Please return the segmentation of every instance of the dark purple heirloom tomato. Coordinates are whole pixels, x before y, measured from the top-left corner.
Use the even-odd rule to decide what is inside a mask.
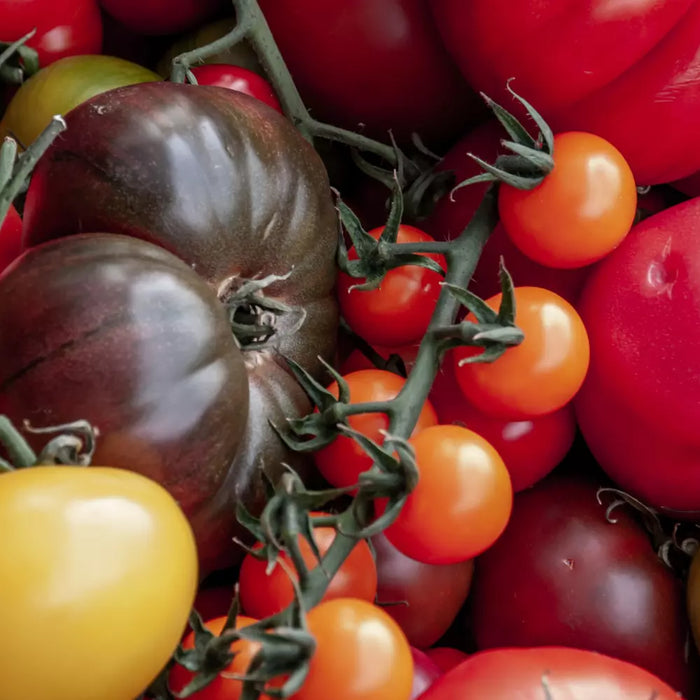
[[[204,571],[232,560],[236,501],[258,508],[264,495],[263,469],[275,478],[285,462],[300,466],[305,462],[290,454],[269,423],[283,426],[287,417],[310,411],[309,402],[284,361],[289,357],[320,378],[323,369],[318,357],[332,358],[338,317],[333,295],[337,228],[326,172],[317,154],[284,117],[257,100],[224,88],[157,83],[118,89],[95,97],[67,114],[68,128],[39,162],[26,198],[24,244],[32,249],[0,279],[0,412],[40,427],[85,417],[100,429],[95,463],[135,469],[161,480],[177,495],[195,527]]]

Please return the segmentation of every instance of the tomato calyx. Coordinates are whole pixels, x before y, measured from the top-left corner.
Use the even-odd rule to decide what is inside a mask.
[[[38,71],[40,66],[37,52],[25,44],[36,34],[36,29],[34,29],[12,43],[0,41],[0,83],[21,84],[25,79]]]

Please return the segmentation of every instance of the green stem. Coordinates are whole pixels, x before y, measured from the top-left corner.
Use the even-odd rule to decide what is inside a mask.
[[[3,462],[3,471],[8,467],[23,468],[32,466],[36,463],[37,459],[36,455],[24,438],[5,415],[0,415],[0,442],[5,449],[10,459],[11,464]]]
[[[385,249],[388,253],[406,254],[446,254],[453,246],[452,241],[425,241],[427,242],[403,243],[384,243]]]

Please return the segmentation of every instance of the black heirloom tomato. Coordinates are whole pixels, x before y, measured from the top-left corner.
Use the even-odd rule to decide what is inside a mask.
[[[175,432],[186,417],[193,423],[181,426],[182,449],[188,444],[190,433],[197,433],[202,443],[227,455],[227,471],[220,484],[209,475],[221,467],[204,459],[184,466],[166,458],[144,420],[124,434],[124,414],[138,412],[140,406],[121,404],[118,410],[108,409],[110,397],[91,390],[98,377],[109,377],[115,362],[127,362],[129,339],[108,336],[84,374],[75,374],[70,359],[82,341],[46,351],[47,333],[37,325],[17,323],[11,334],[0,326],[0,404],[14,419],[45,425],[85,417],[101,429],[99,461],[128,468],[133,460],[121,452],[130,439],[147,437],[142,454],[162,463],[164,469],[184,470],[212,487],[190,516],[196,532],[204,570],[230,560],[234,528],[232,504],[241,499],[252,508],[260,504],[264,493],[261,467],[273,477],[281,472],[281,461],[301,466],[302,462],[287,451],[269,423],[283,424],[286,417],[310,410],[308,400],[284,362],[289,357],[319,377],[323,369],[318,357],[332,358],[338,315],[333,295],[337,225],[325,169],[316,153],[283,116],[253,98],[222,88],[156,83],[120,88],[97,96],[67,114],[68,128],[39,162],[26,197],[24,243],[27,248],[52,239],[98,231],[122,234],[158,245],[186,263],[222,304],[230,322],[230,344],[239,345],[248,378],[231,390],[240,402],[248,393],[247,410],[218,425],[184,410],[198,396],[182,394],[183,413],[168,405],[168,396],[147,396],[162,403],[161,424],[150,424],[157,433]],[[146,393],[154,378],[179,356],[178,342],[154,352],[154,366],[145,369],[134,356],[131,368]],[[5,358],[18,344],[27,348],[22,366],[7,372]],[[46,358],[54,370],[39,377],[33,355]],[[109,290],[108,285],[83,292],[85,305]],[[188,343],[199,343],[197,324],[191,326]],[[42,292],[27,290],[26,306],[38,304],[32,296]],[[67,312],[60,321],[66,329],[74,322]],[[52,296],[74,294],[70,284]],[[244,421],[241,443],[232,440]],[[169,285],[164,281],[160,293],[168,300]],[[133,278],[132,296],[139,293],[139,282]],[[57,398],[72,393],[72,402]]]

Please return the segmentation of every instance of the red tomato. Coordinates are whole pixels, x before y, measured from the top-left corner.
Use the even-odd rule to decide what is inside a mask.
[[[434,564],[448,564],[473,558],[492,545],[504,530],[510,514],[513,496],[509,475],[502,460],[494,448],[484,438],[461,426],[438,425],[424,429],[409,440],[415,451],[419,477],[418,484],[410,494],[397,518],[385,531],[386,538],[406,555],[419,561]]]
[[[21,219],[15,208],[11,205],[4,220],[0,225],[0,272],[6,268],[13,260],[19,256],[22,251],[21,241],[22,223]]]
[[[218,617],[227,615],[233,601],[234,593],[234,587],[232,582],[227,584],[211,585],[203,585],[198,591],[193,607],[204,620],[209,620]]]
[[[371,290],[352,289],[353,285],[361,284],[365,280],[352,277],[340,271],[338,277],[338,297],[341,313],[353,331],[373,345],[383,345],[394,346],[405,345],[421,340],[427,329],[440,293],[443,276],[437,272],[415,265],[407,265],[388,271],[378,288]],[[396,243],[430,242],[435,239],[413,226],[400,225]],[[430,254],[426,255],[445,269],[446,261],[442,255]],[[385,227],[378,227],[367,232],[378,240]],[[355,260],[359,257],[353,246],[348,252],[349,260]]]
[[[239,578],[239,589],[241,606],[245,613],[261,619],[272,615],[286,608],[294,600],[294,589],[289,577],[290,572],[295,572],[293,562],[286,553],[282,553],[277,564],[271,572],[267,573],[268,562],[248,553],[244,558],[241,566]],[[377,570],[372,553],[366,541],[360,539],[339,570],[330,581],[322,600],[329,600],[342,597],[353,597],[373,602],[377,593]],[[321,555],[325,554],[338,534],[333,527],[315,527],[313,533]],[[318,562],[307,540],[299,534],[298,541],[302,556],[308,568],[313,570]]]
[[[444,673],[450,670],[465,660],[470,657],[467,653],[451,647],[435,647],[427,649],[425,653],[439,666]]]
[[[526,337],[520,345],[510,348],[494,362],[459,364],[462,359],[478,354],[482,350],[474,347],[461,347],[454,350],[456,378],[459,386],[469,401],[480,410],[490,415],[518,419],[540,416],[560,409],[574,397],[583,382],[589,364],[589,343],[584,325],[575,309],[561,297],[545,289],[534,287],[515,287],[516,323]],[[487,304],[495,310],[500,306],[501,294],[487,299]]]
[[[434,0],[430,5],[446,45],[472,86],[504,104],[512,104],[505,92],[506,80],[515,77],[512,87],[533,104],[558,131],[580,130],[598,134],[614,144],[624,154],[640,184],[652,184],[680,178],[700,169],[700,132],[696,127],[696,117],[700,102],[700,56],[697,39],[700,28],[700,3],[696,0],[633,0],[616,4],[605,0],[563,3],[553,0],[534,3],[527,0]],[[532,50],[538,46],[547,46],[547,51]]]
[[[700,243],[696,232],[700,224],[700,199],[693,199],[657,214],[640,223],[618,249],[601,263],[585,288],[579,307],[591,341],[591,368],[574,406],[584,439],[603,469],[621,486],[654,506],[679,511],[700,511],[700,437],[697,427],[700,417]]]
[[[104,10],[128,28],[140,34],[152,35],[171,34],[194,28],[213,15],[220,8],[225,4],[221,0],[99,0]]]
[[[353,438],[338,435],[332,443],[313,454],[317,468],[328,482],[337,487],[345,487],[355,485],[360,474],[371,467],[372,460]],[[396,374],[384,370],[370,369],[353,372],[344,377],[348,384],[350,395],[350,403],[362,403],[370,401],[386,401],[395,398],[405,383],[405,379]],[[385,413],[356,414],[348,418],[348,425],[378,443],[383,441],[382,432],[389,428],[389,418]],[[430,402],[426,401],[414,430],[414,434],[437,423],[435,412]],[[338,397],[338,385],[334,382],[327,388],[331,393]]]
[[[521,420],[511,420],[488,416],[474,407],[456,385],[453,355],[453,351],[448,351],[434,382],[430,397],[441,424],[461,425],[474,431],[491,443],[503,460],[509,472],[514,492],[518,492],[531,486],[552,471],[563,459],[573,444],[576,432],[576,422],[573,407],[570,403],[560,409],[544,415]]]
[[[613,250],[629,232],[636,213],[637,193],[633,175],[628,165],[618,150],[608,142],[596,135],[580,132],[566,132],[554,136],[554,168],[534,190],[523,190],[504,184],[499,187],[498,207],[501,220],[508,234],[518,248],[529,257],[546,266],[566,268],[582,267],[598,260]]]
[[[414,668],[412,689],[410,699],[414,700],[419,697],[428,688],[442,675],[442,671],[438,665],[424,652],[411,646],[411,652]]]
[[[472,630],[478,648],[550,645],[570,646],[608,654],[645,668],[686,694],[690,687],[691,667],[684,654],[688,631],[682,584],[658,558],[643,527],[634,518],[633,511],[620,506],[613,512],[614,524],[606,520],[606,507],[596,500],[597,484],[578,479],[558,477],[546,480],[515,497],[511,519],[499,540],[477,560],[471,596]]]
[[[190,68],[199,85],[210,85],[228,88],[238,91],[260,100],[279,112],[283,111],[276,95],[269,82],[253,71],[237,66],[226,64],[208,64]]]
[[[0,0],[0,16],[2,20],[0,27],[0,41],[12,42],[20,38],[36,27],[37,32],[26,44],[37,51],[41,67],[45,66],[61,57],[83,54],[100,54],[102,42],[102,23],[97,0]]]
[[[387,141],[389,129],[400,142],[409,141],[412,132],[418,132],[426,142],[446,142],[482,113],[473,94],[466,86],[442,45],[431,17],[428,0],[341,0],[331,3],[321,0],[260,0],[260,4],[282,54],[306,103],[317,118]],[[303,28],[303,42],[299,36],[299,28]]]
[[[294,696],[295,700],[328,700],[330,691],[334,700],[409,700],[413,681],[413,664],[410,646],[397,624],[380,608],[366,601],[349,598],[341,598],[319,604],[307,614],[308,629],[316,640],[317,646],[311,661],[308,675],[300,691]]]
[[[555,700],[678,700],[678,694],[661,680],[636,666],[607,656],[577,649],[557,647],[541,647],[522,649],[501,649],[475,654],[436,681],[420,700],[455,700],[459,698],[486,698],[490,700],[542,700],[549,698]]]

